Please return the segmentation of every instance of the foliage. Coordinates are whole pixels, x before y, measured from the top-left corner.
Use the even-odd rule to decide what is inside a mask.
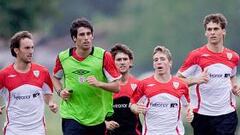
[[[28,0],[1,0],[0,3],[0,14],[1,12],[0,20],[1,24],[0,31],[0,37],[4,38],[8,38],[14,33],[17,31],[22,30],[34,30],[39,28],[43,28],[42,26],[50,25],[49,24],[50,19],[55,19],[51,16],[55,14],[56,14],[57,0]]]
[[[239,38],[237,38],[240,27],[240,16],[239,11],[240,1],[233,0],[223,1],[214,0],[210,1],[205,0],[199,1],[193,1],[189,2],[188,0],[175,1],[153,0],[150,1],[140,0],[136,2],[128,0],[122,9],[120,15],[115,18],[111,18],[104,22],[106,26],[111,26],[107,28],[110,35],[110,42],[122,42],[130,46],[135,51],[136,65],[135,71],[140,72],[152,69],[152,51],[155,46],[159,44],[164,45],[170,49],[173,55],[173,61],[174,63],[173,72],[176,72],[189,51],[197,47],[199,47],[206,42],[204,35],[204,31],[202,23],[204,16],[210,13],[214,13],[221,12],[226,16],[229,22],[229,26],[227,28],[226,46],[239,51],[240,47],[237,43],[239,43]],[[143,67],[140,65],[146,65]]]

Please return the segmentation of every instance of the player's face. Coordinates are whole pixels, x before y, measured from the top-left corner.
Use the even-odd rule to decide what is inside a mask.
[[[159,52],[157,52],[157,53],[153,55],[153,66],[155,70],[155,74],[156,73],[160,75],[161,75],[165,74],[170,73],[170,69],[171,69],[172,62],[168,60],[167,55],[163,53]]]
[[[219,43],[223,41],[224,36],[226,33],[225,29],[222,29],[220,25],[220,24],[215,23],[211,22],[206,25],[205,36],[207,37],[208,41],[208,43],[214,45]]]
[[[33,40],[28,38],[23,38],[25,39],[21,39],[20,42],[20,46],[19,48],[15,48],[15,51],[17,55],[17,59],[18,59],[25,63],[31,63],[33,56],[34,49],[34,45]]]
[[[127,73],[130,67],[131,65],[132,67],[132,60],[130,60],[129,56],[127,54],[120,52],[121,53],[117,53],[115,57],[115,64],[117,68],[121,74]]]
[[[85,27],[81,27],[79,28],[78,29],[77,35],[76,39],[74,36],[73,40],[74,40],[77,47],[78,48],[82,50],[88,50],[92,48],[93,35],[90,29]]]

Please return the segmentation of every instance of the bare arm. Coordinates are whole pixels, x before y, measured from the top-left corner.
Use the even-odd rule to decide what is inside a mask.
[[[116,93],[119,92],[119,84],[118,80],[111,82],[106,83],[104,82],[99,81],[93,76],[89,76],[87,79],[87,81],[90,85],[101,88],[107,91]]]
[[[207,71],[205,68],[204,70],[200,75],[199,77],[189,77],[187,78],[183,76],[183,75],[178,72],[177,75],[178,77],[182,79],[182,80],[188,84],[188,86],[191,86],[197,84],[207,83],[209,79],[208,76]]]
[[[45,94],[44,97],[45,102],[48,106],[51,111],[55,113],[58,111],[58,107],[56,103],[54,103],[53,99],[52,94]]]
[[[63,89],[61,82],[62,81],[54,76],[52,78],[53,85],[59,97],[60,96],[63,100],[67,100],[70,96],[71,94],[68,89],[64,88],[66,89]]]
[[[240,87],[237,83],[237,78],[238,77],[234,76],[230,78],[232,85],[232,92],[235,94],[233,95],[240,96]]]

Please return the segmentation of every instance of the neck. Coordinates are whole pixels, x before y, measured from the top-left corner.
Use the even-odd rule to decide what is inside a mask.
[[[127,83],[128,77],[129,77],[129,73],[127,71],[126,73],[122,73],[122,78],[121,76],[120,82],[123,84]]]
[[[23,61],[16,60],[16,61],[13,66],[16,71],[23,73],[25,73],[29,71],[31,67],[31,63],[21,62]]]
[[[223,42],[216,44],[207,43],[207,48],[211,51],[216,53],[220,53],[223,52],[224,46],[223,47]]]
[[[89,50],[85,50],[78,48],[76,50],[76,54],[83,58],[85,58],[91,53],[92,49],[93,48],[87,49]]]
[[[155,79],[160,82],[165,83],[169,82],[171,80],[172,76],[170,73],[160,75],[156,73],[155,72],[154,77]]]

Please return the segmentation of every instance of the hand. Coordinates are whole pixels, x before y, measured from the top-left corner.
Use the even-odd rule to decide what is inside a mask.
[[[114,130],[116,128],[120,127],[120,126],[117,122],[113,121],[105,121],[106,129],[109,130]]]
[[[240,96],[240,86],[236,84],[234,85],[233,86],[232,91],[234,95],[239,96]]]
[[[142,113],[145,114],[147,110],[147,107],[143,104],[132,104],[130,107],[131,111],[136,114]]]
[[[203,72],[202,72],[198,78],[196,78],[197,82],[197,84],[207,83],[209,80],[207,71],[209,71],[205,68]]]
[[[48,105],[50,110],[54,113],[56,113],[58,111],[58,107],[57,104],[52,102],[53,103],[49,103],[49,105]]]
[[[99,87],[101,83],[101,82],[97,80],[94,76],[91,76],[87,77],[87,82],[91,85],[97,87]]]
[[[66,89],[63,89],[60,93],[60,97],[64,100],[68,100],[71,95],[71,91],[70,93],[69,90],[65,88]]]
[[[192,121],[194,117],[193,110],[191,106],[188,106],[187,113],[187,114],[186,118],[189,123],[192,122]]]

